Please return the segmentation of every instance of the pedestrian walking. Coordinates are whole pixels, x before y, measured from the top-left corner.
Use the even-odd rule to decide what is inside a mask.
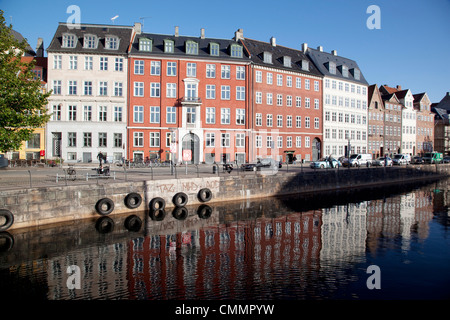
[[[100,151],[97,156],[97,158],[99,161],[100,168],[102,165],[102,161],[104,160],[104,156],[101,151]]]

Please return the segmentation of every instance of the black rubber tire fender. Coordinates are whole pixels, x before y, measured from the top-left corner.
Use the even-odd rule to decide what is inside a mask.
[[[164,210],[166,205],[166,203],[164,199],[160,197],[154,197],[149,203],[149,209],[152,211],[160,210]]]
[[[172,200],[174,205],[177,207],[181,207],[185,206],[188,202],[188,198],[187,194],[186,194],[182,192],[179,192],[174,195]]]
[[[5,221],[0,227],[0,232],[5,231],[11,227],[13,225],[14,221],[14,216],[11,211],[4,209],[0,209],[0,217],[3,217]]]
[[[132,209],[138,208],[141,204],[142,202],[142,198],[140,194],[133,192],[131,193],[130,193],[125,197],[124,201],[127,208]]]
[[[199,190],[198,195],[198,199],[202,202],[207,202],[211,200],[212,198],[212,193],[210,189],[206,188],[203,188]]]
[[[96,203],[95,207],[97,212],[101,215],[107,215],[111,213],[114,209],[114,203],[111,199],[107,198],[102,198]],[[106,209],[105,207],[106,205]]]

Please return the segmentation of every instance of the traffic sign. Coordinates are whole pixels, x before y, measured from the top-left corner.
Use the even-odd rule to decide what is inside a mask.
[[[192,159],[192,151],[190,150],[183,150],[182,157],[183,161],[191,161]]]

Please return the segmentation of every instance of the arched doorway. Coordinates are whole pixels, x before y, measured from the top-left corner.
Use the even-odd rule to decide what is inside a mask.
[[[191,133],[188,133],[183,137],[182,142],[182,151],[187,150],[191,150],[192,157],[191,161],[186,162],[189,164],[199,164],[200,162],[200,141],[199,137],[195,134]]]
[[[312,142],[312,161],[316,161],[320,159],[321,155],[321,143],[319,139],[318,138],[314,138],[314,139]]]

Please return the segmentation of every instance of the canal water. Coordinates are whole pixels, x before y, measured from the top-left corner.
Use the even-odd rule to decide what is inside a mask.
[[[423,185],[386,187],[367,190],[248,201],[185,207],[175,212],[171,209],[153,216],[146,212],[131,212],[126,215],[94,218],[81,222],[5,232],[0,235],[0,284],[2,297],[39,300],[207,300],[335,300],[450,299],[450,239],[448,205],[448,180]]]

